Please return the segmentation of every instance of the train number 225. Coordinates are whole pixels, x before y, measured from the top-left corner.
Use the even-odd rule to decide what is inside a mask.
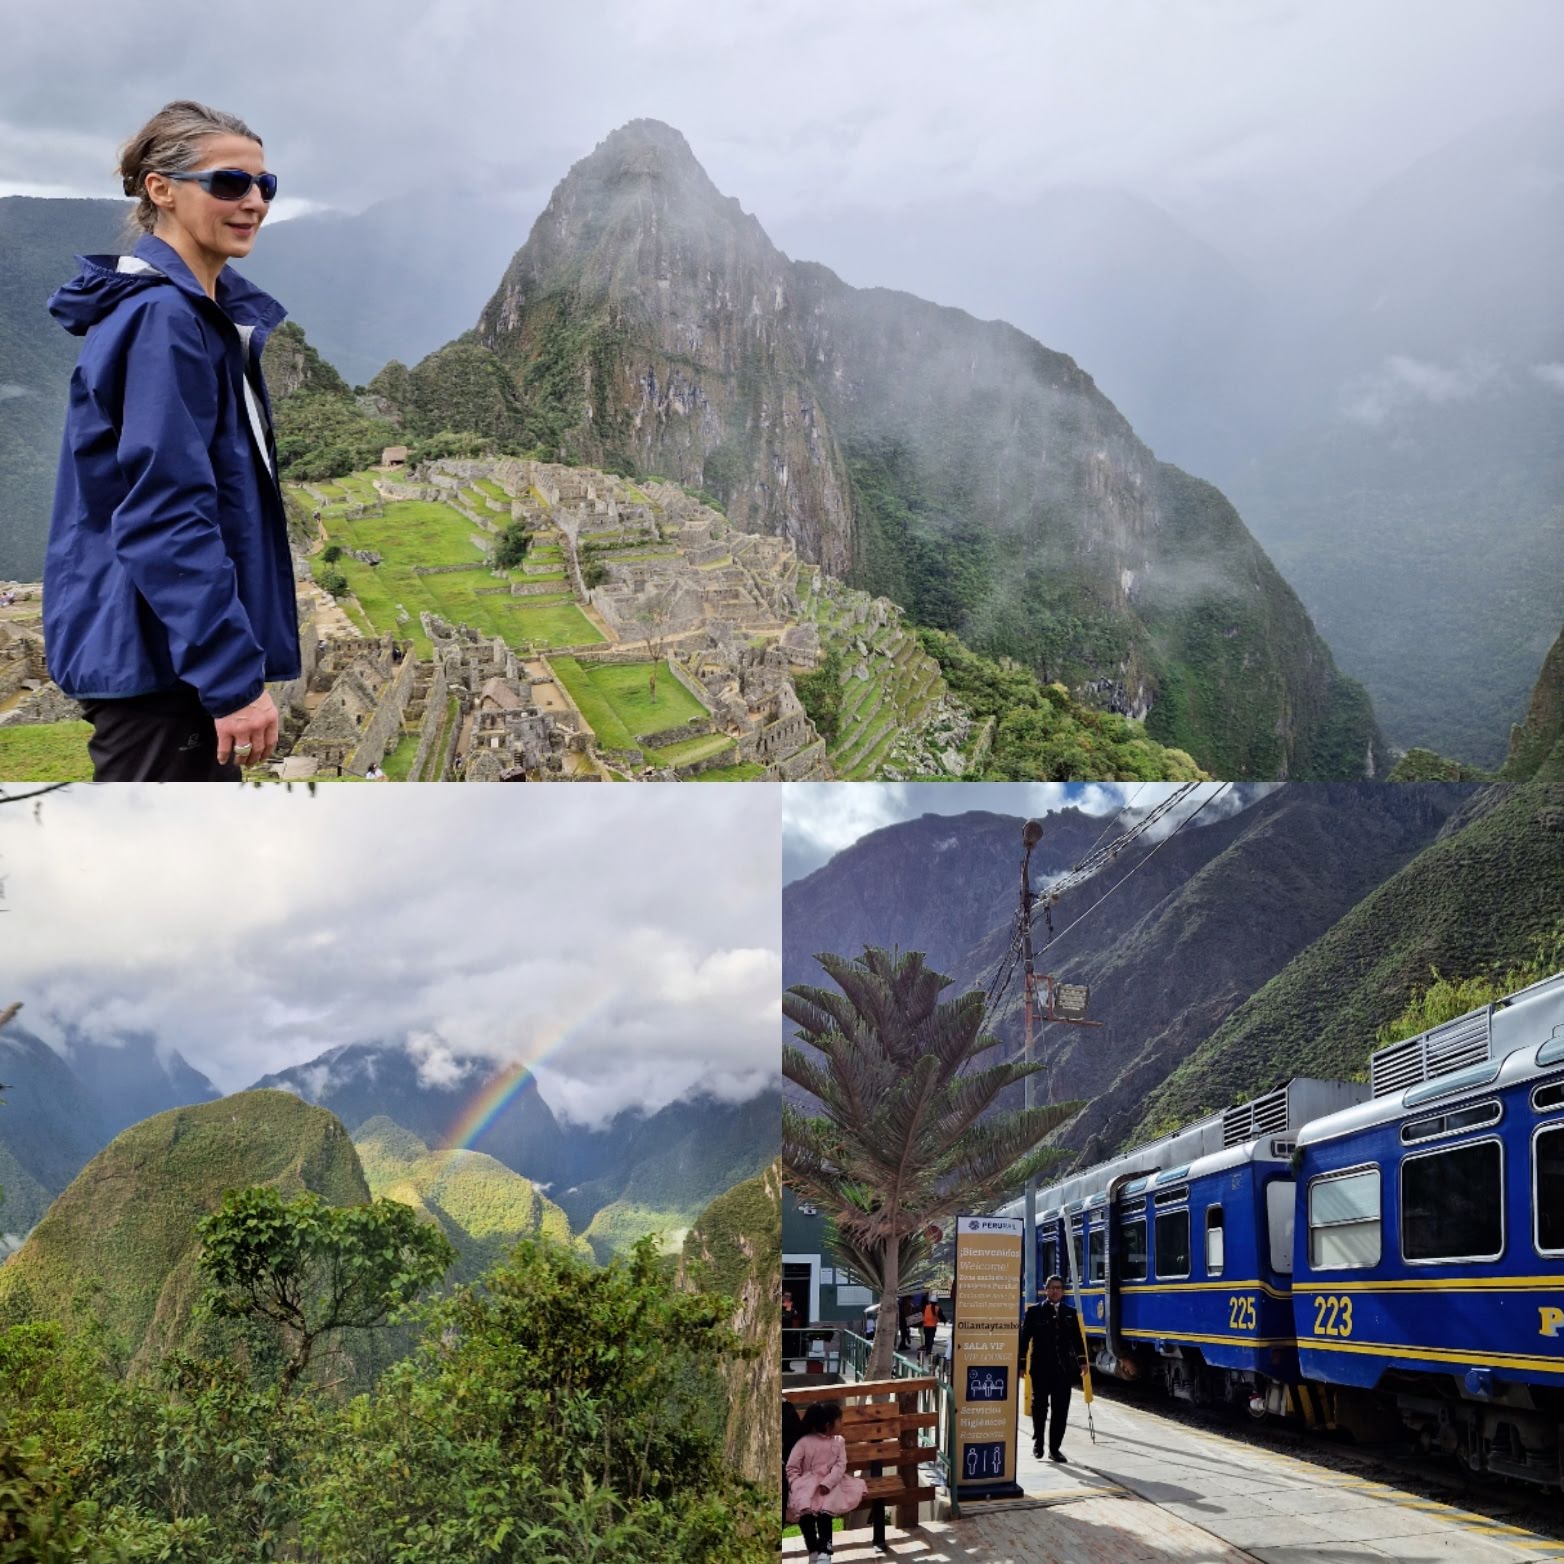
[[[1312,1299],[1316,1310],[1313,1334],[1317,1336],[1347,1337],[1352,1334],[1352,1300],[1350,1296],[1316,1296]]]
[[[1239,1331],[1253,1331],[1256,1327],[1256,1315],[1254,1299],[1248,1297],[1230,1296],[1230,1328]]]

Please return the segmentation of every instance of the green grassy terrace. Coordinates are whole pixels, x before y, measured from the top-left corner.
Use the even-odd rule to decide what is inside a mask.
[[[449,621],[469,624],[518,648],[591,645],[604,637],[583,614],[566,589],[562,556],[556,548],[541,557],[559,568],[542,573],[541,580],[558,579],[560,592],[518,598],[492,590],[501,584],[486,568],[486,549],[476,540],[472,521],[447,504],[418,501],[387,501],[383,514],[348,519],[349,505],[376,503],[377,497],[366,475],[359,474],[311,486],[328,498],[320,512],[328,543],[383,555],[382,564],[371,566],[344,553],[330,566],[318,562],[317,572],[340,569],[357,604],[345,603],[350,615],[365,631],[411,639],[422,656],[432,651],[418,618],[425,610]],[[518,570],[505,573],[504,581],[538,580],[540,575]],[[434,575],[418,574],[420,568],[470,567]]]
[[[66,721],[58,723],[0,727],[0,781],[66,782],[91,780],[93,768],[86,748],[91,728],[86,721]]]
[[[649,694],[648,663],[617,665],[587,665],[570,656],[550,659],[556,673],[594,733],[600,746],[611,749],[642,749],[652,764],[683,765],[730,747],[732,741],[719,734],[681,742],[662,751],[645,747],[642,737],[708,715],[705,708],[676,680],[665,662],[658,675],[656,700]]]

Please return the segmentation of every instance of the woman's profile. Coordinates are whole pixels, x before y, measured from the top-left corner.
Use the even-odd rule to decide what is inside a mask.
[[[265,684],[299,676],[300,650],[292,567],[268,401],[259,361],[264,342],[286,312],[227,266],[250,253],[277,187],[258,138],[238,117],[181,100],[164,106],[122,149],[119,170],[140,234],[131,255],[81,257],[81,273],[52,297],[48,308],[67,330],[85,339],[72,382],[45,568],[44,627],[50,674],[82,707],[94,730],[89,744],[96,781],[238,780],[241,764],[259,765],[276,747],[278,717]]]

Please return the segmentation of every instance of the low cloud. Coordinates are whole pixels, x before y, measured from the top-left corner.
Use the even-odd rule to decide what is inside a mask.
[[[1342,391],[1341,412],[1348,420],[1370,428],[1380,426],[1398,409],[1419,404],[1440,406],[1473,399],[1494,384],[1501,372],[1493,362],[1472,361],[1456,366],[1446,366],[1404,355],[1390,355],[1377,370],[1348,382]]]
[[[777,789],[537,789],[518,810],[515,790],[324,789],[315,797],[274,789],[164,799],[163,790],[78,790],[47,801],[41,826],[0,818],[0,850],[8,876],[7,995],[24,1000],[33,1030],[61,1039],[71,1031],[105,1042],[136,1031],[177,1049],[225,1091],[242,1089],[264,1075],[319,1059],[321,1074],[301,1086],[317,1095],[342,1067],[329,1051],[364,1041],[406,1046],[427,1086],[461,1089],[474,1059],[531,1066],[556,1110],[590,1122],[641,1100],[665,1103],[719,1081],[718,1090],[756,1091],[775,1073],[780,984]]]
[[[0,382],[0,402],[18,398],[37,396],[38,393],[30,388],[21,384]]]
[[[941,784],[791,784],[783,787],[783,881],[787,884],[814,871],[869,833],[926,814],[960,815],[978,808],[1019,818],[1038,818],[1069,808],[1106,819],[1125,810],[1133,799],[1136,814],[1143,814],[1175,789],[1174,783],[1101,783],[1079,784],[1027,783],[985,784],[980,791],[965,783]],[[1230,796],[1211,805],[1200,817],[1201,826],[1245,806],[1256,794],[1233,789]],[[1216,784],[1202,785],[1197,796],[1206,799],[1216,790]],[[1188,811],[1174,811],[1174,821]]]
[[[1550,362],[1532,366],[1532,373],[1541,382],[1552,389],[1564,392],[1564,362]]]

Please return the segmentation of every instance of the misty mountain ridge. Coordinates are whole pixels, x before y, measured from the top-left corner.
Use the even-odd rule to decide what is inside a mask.
[[[1158,454],[1217,481],[1281,568],[1348,674],[1366,679],[1391,739],[1496,766],[1553,631],[1548,598],[1564,570],[1556,385],[1542,372],[1564,361],[1560,298],[1551,276],[1561,228],[1560,128],[1552,118],[1497,121],[1431,151],[1285,256],[1236,264],[1215,237],[1124,191],[1064,187],[1020,201],[995,198],[785,219],[771,230],[792,254],[815,254],[855,281],[876,279],[1008,320],[1084,363]],[[470,325],[526,220],[516,207],[457,193],[448,200],[464,243],[439,271],[448,223],[425,223],[411,202],[384,202],[359,215],[319,214],[273,227],[245,271],[276,292],[355,382],[389,353],[407,361]],[[0,239],[13,263],[0,283],[0,363],[60,362],[41,374],[0,374],[0,574],[37,575],[68,363],[75,350],[41,310],[77,250],[111,248],[124,203],[0,200]],[[966,516],[881,445],[852,457],[849,489],[892,529],[890,553],[914,556],[890,594],[933,623],[958,622],[979,593],[917,567],[919,550],[944,560],[940,511]],[[529,394],[545,407],[575,369],[590,383],[592,320],[555,321],[555,353],[540,355]],[[1045,619],[1067,621],[1076,646],[1101,640],[1098,593],[1086,603],[1047,604]],[[1046,627],[1019,621],[1001,605],[967,630],[1049,643]],[[1150,736],[1178,744],[1190,724],[1176,690]],[[976,534],[960,537],[958,577],[993,574]],[[1215,774],[1238,775],[1243,746],[1205,752],[1188,745]],[[726,488],[732,452],[717,450],[692,481]],[[1136,708],[1136,679],[1108,679],[1098,698]],[[1112,637],[1104,651],[1138,675],[1144,658]],[[760,225],[712,187],[718,203],[757,232]],[[418,368],[439,392],[439,355]],[[1036,581],[1027,581],[1019,602],[1036,607]]]
[[[1086,1100],[1086,1111],[1060,1134],[1061,1144],[1093,1155],[1110,1149],[1138,1120],[1150,1095],[1246,1001],[1370,894],[1429,848],[1474,789],[1335,784],[1272,789],[1222,818],[1136,847],[1058,901],[1050,916],[1059,942],[1050,947],[1050,921],[1039,913],[1034,922],[1037,971],[1090,987],[1092,1028],[1047,1024],[1037,1031],[1045,1100]],[[932,966],[955,979],[950,997],[976,986],[987,992],[1008,960],[1019,890],[1021,819],[978,814],[925,818],[876,832],[784,892],[784,982],[830,985],[811,957],[816,950],[856,956],[867,943],[927,952]],[[1076,834],[1090,847],[1108,822],[1092,821],[1090,835],[1078,824],[1048,815],[1032,867],[1036,887],[1081,855]],[[1022,1041],[1022,982],[1018,970],[996,995],[989,1028],[1013,1052]],[[959,876],[967,893],[945,905],[952,881]]]
[[[420,435],[465,387],[484,386],[473,415],[487,431],[614,471],[657,472],[713,493],[740,527],[788,535],[804,558],[904,606],[918,623],[956,631],[980,653],[1013,655],[1037,672],[1147,721],[1147,732],[1221,775],[1357,775],[1383,763],[1366,698],[1338,673],[1293,596],[1218,492],[1156,461],[1080,366],[1010,327],[883,288],[851,289],[823,265],[790,261],[736,201],[717,190],[678,131],[656,121],[635,121],[612,134],[564,176],[474,331],[411,371],[392,365],[370,387]],[[514,388],[513,412],[493,393],[496,367]]]

